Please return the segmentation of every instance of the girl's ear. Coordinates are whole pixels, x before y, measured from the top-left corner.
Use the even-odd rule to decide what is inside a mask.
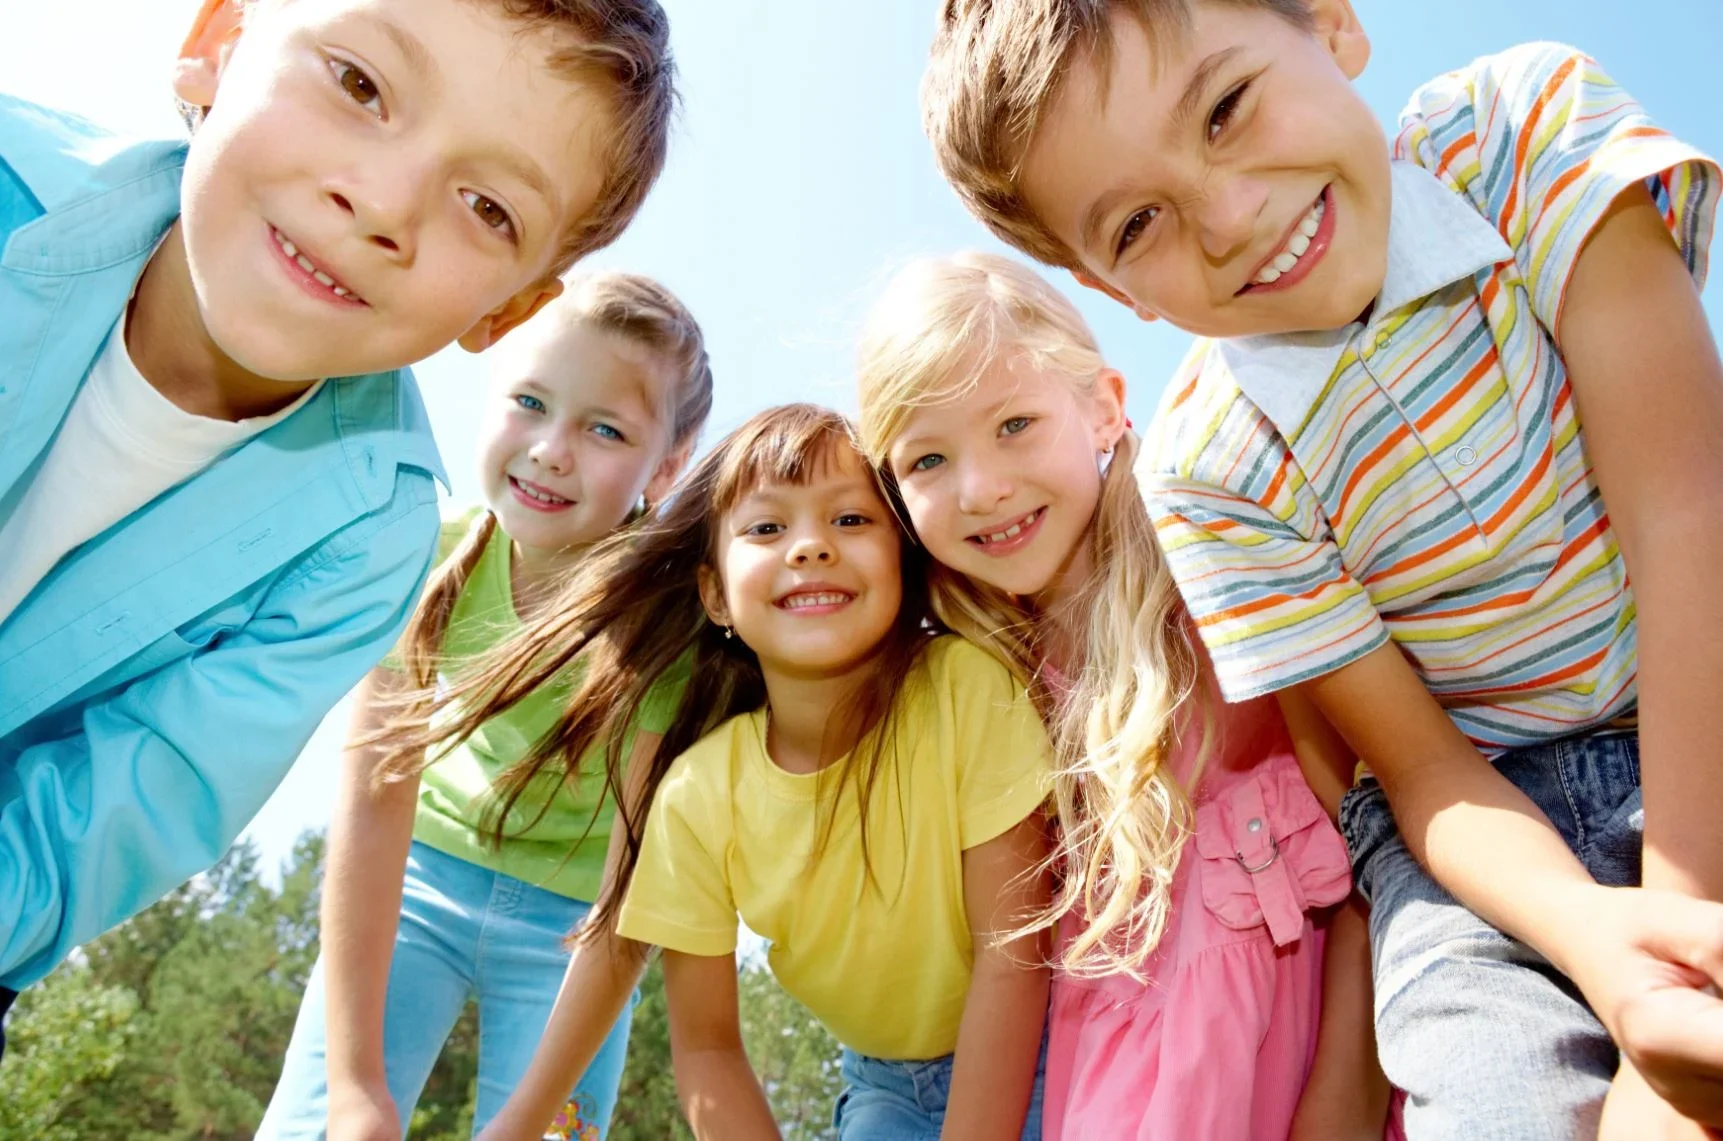
[[[724,627],[730,627],[729,616],[721,579],[715,569],[709,566],[703,565],[697,570],[697,582],[702,605],[708,617],[714,624]]]
[[[1097,451],[1110,451],[1130,426],[1125,410],[1126,382],[1121,373],[1111,368],[1105,368],[1097,375],[1092,394],[1094,441]]]
[[[652,474],[643,492],[646,502],[650,505],[660,502],[669,491],[688,463],[694,444],[692,432],[689,439],[672,447]]]
[[[180,49],[173,84],[175,95],[190,107],[206,109],[213,105],[217,86],[228,55],[241,34],[243,18],[244,0],[204,0]]]

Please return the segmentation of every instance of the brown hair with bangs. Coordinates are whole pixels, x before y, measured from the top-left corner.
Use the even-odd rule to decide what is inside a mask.
[[[795,403],[760,412],[720,442],[640,524],[599,544],[536,621],[486,655],[470,672],[439,695],[425,689],[401,696],[398,708],[417,715],[399,720],[377,740],[392,755],[382,768],[383,780],[416,773],[489,720],[547,684],[578,673],[579,682],[555,725],[492,787],[506,817],[523,792],[545,771],[573,780],[581,758],[602,747],[606,777],[626,839],[621,863],[595,905],[595,921],[582,927],[582,938],[611,927],[637,862],[648,805],[674,759],[725,720],[761,708],[768,699],[758,659],[740,638],[728,638],[707,616],[698,592],[701,568],[716,570],[721,528],[728,511],[757,486],[808,483],[838,449],[849,449],[866,465],[850,423],[836,411]],[[895,708],[905,680],[922,655],[934,630],[925,584],[925,554],[900,530],[904,601],[861,688],[834,709],[827,731],[833,741],[862,741],[837,767],[820,801],[835,808],[846,785],[855,784],[865,860],[871,795],[888,762]],[[657,683],[686,664],[690,674],[673,719],[644,774],[628,774],[624,742]],[[821,842],[832,827],[828,811]]]
[[[551,55],[550,65],[580,82],[592,83],[605,96],[611,115],[604,161],[604,176],[596,202],[567,234],[551,272],[556,273],[614,241],[634,217],[665,166],[669,131],[677,104],[676,71],[669,43],[669,20],[657,0],[479,0],[527,29],[564,33],[565,44]]]
[[[921,92],[922,122],[941,171],[970,212],[1002,240],[1043,263],[1073,270],[1081,268],[1076,255],[1031,211],[1020,190],[1023,159],[1074,58],[1088,56],[1104,71],[1112,49],[1112,18],[1119,13],[1136,20],[1160,46],[1189,30],[1195,2],[1265,10],[1307,30],[1313,25],[1305,0],[943,0]]]

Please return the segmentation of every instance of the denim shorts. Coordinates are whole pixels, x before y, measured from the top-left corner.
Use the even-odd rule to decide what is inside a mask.
[[[1346,795],[1339,814],[1361,894],[1369,901],[1378,1045],[1386,1076],[1407,1094],[1405,1128],[1409,1141],[1571,1141],[1595,1138],[1603,1100],[1619,1063],[1615,1045],[1572,983],[1539,954],[1473,915],[1433,881],[1406,849],[1378,782],[1367,778]],[[1598,883],[1633,887],[1640,882],[1643,820],[1637,735],[1601,732],[1514,751],[1497,758],[1496,768],[1539,806]]]
[[[954,1054],[923,1061],[889,1060],[860,1055],[846,1048],[842,1052],[841,1073],[846,1085],[834,1108],[833,1122],[839,1141],[939,1141],[951,1085]],[[1040,1141],[1047,1040],[1044,1031],[1030,1102],[1020,1141]]]
[[[405,1134],[415,1104],[456,1021],[469,1001],[476,1001],[480,1013],[475,1134],[493,1117],[524,1075],[545,1028],[570,956],[562,941],[585,917],[590,906],[414,842],[409,852],[400,919],[385,996],[383,1043],[386,1082]],[[318,960],[302,1002],[280,1078],[257,1135],[259,1141],[312,1141],[326,1136],[328,1103],[323,963]],[[563,1123],[573,1137],[604,1136],[615,1105],[627,1048],[632,1007],[626,1007],[563,1109]]]

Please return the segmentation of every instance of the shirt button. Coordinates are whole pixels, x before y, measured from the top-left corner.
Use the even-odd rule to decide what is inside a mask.
[[[1263,826],[1263,822],[1261,818],[1251,818],[1246,825],[1248,831],[1252,833],[1260,832]]]
[[[1474,463],[1477,457],[1474,449],[1469,446],[1462,446],[1456,450],[1455,457],[1456,461],[1463,467],[1469,467]]]

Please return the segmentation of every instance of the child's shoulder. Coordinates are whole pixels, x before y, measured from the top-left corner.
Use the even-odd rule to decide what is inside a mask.
[[[932,637],[924,649],[916,670],[923,684],[941,706],[958,708],[960,716],[962,707],[971,702],[986,704],[1010,703],[1024,696],[1024,688],[1006,664],[985,649],[956,634],[943,634]]]
[[[1411,159],[1438,171],[1453,164],[1456,153],[1478,148],[1494,137],[1514,135],[1527,126],[1559,112],[1560,90],[1574,78],[1596,72],[1596,65],[1587,54],[1570,45],[1549,41],[1524,43],[1474,60],[1464,66],[1438,76],[1415,89],[1399,118],[1396,157]]]
[[[0,161],[47,211],[98,193],[123,186],[156,171],[184,165],[185,139],[139,140],[122,137],[72,113],[49,108],[10,95],[0,94]]]
[[[1233,371],[1220,340],[1200,338],[1192,346],[1163,391],[1157,410],[1145,433],[1136,475],[1225,486],[1239,475],[1260,469],[1248,460],[1282,444],[1272,424],[1245,393]]]

